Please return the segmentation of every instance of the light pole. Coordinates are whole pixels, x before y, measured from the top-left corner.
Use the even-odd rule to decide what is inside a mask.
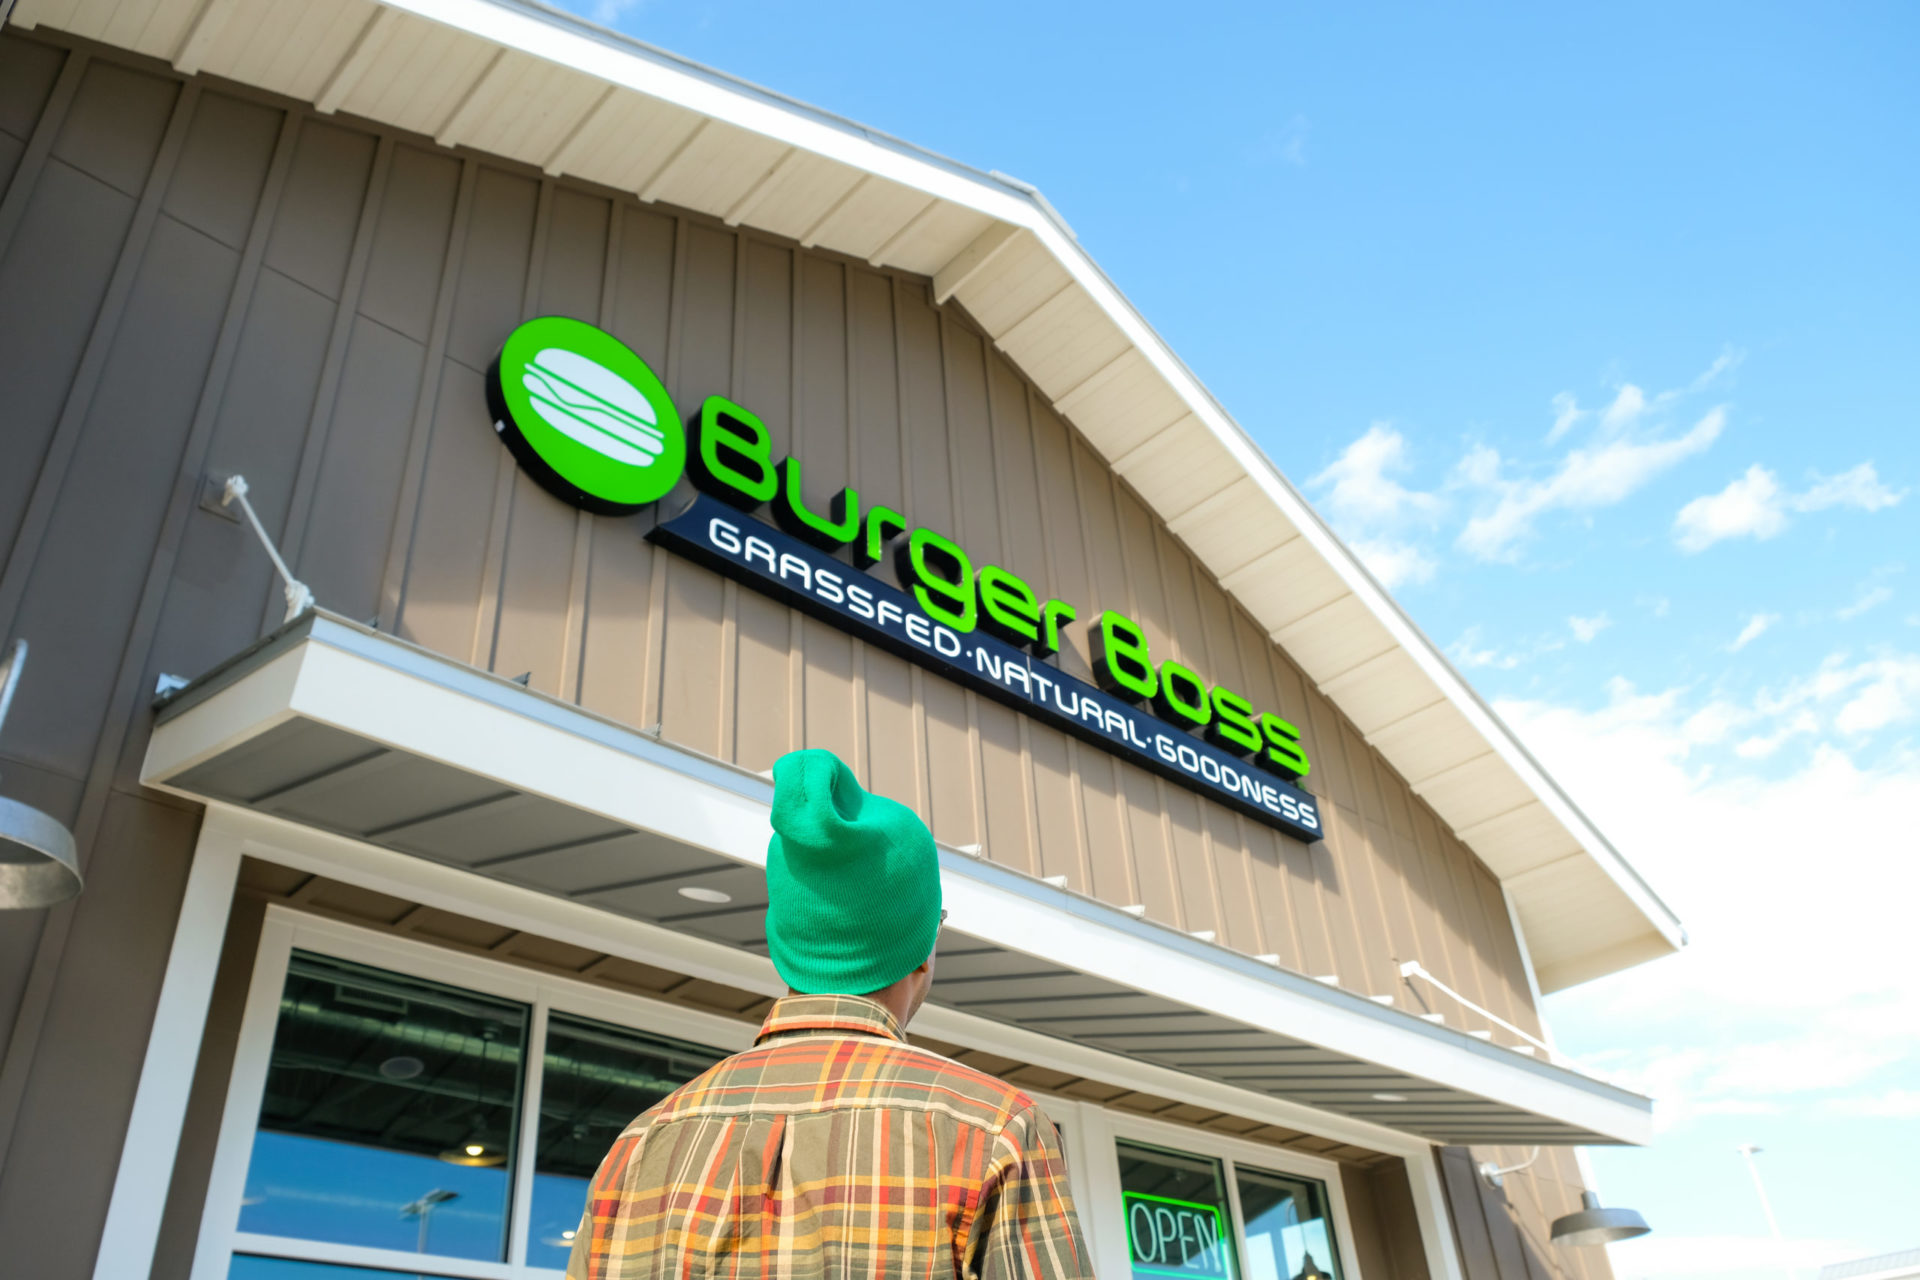
[[[417,1251],[425,1254],[431,1213],[440,1205],[457,1198],[460,1193],[444,1189],[434,1189],[424,1194],[418,1199],[404,1206],[401,1211],[401,1217],[416,1217],[419,1223]]]
[[[1755,1157],[1765,1149],[1751,1143],[1739,1145],[1736,1149],[1746,1162],[1778,1252],[1779,1261],[1788,1280],[1794,1280],[1795,1274],[1791,1266],[1787,1264],[1784,1240],[1768,1196]]]

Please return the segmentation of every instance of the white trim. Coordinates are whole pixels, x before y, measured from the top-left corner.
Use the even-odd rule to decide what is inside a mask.
[[[194,1280],[219,1280],[234,1250],[388,1267],[414,1255],[252,1235],[236,1229],[287,965],[297,947],[529,1004],[534,1037],[554,1009],[734,1052],[752,1042],[751,1024],[440,946],[271,904],[267,908],[228,1094],[193,1270]],[[1068,1129],[1070,1179],[1097,1272],[1125,1275],[1126,1249],[1114,1139],[1127,1137],[1325,1182],[1339,1248],[1352,1280],[1360,1280],[1340,1164],[1331,1160],[1218,1133],[1108,1110],[1094,1103],[1036,1094],[1045,1109]],[[1359,1142],[1406,1158],[1429,1265],[1440,1280],[1459,1280],[1443,1199],[1422,1197],[1422,1170],[1438,1195],[1430,1144],[1391,1131],[1353,1132],[1353,1122],[1122,1059],[1080,1049],[1074,1061],[1033,1051],[1059,1042],[930,1005],[915,1025],[929,1033],[1069,1071],[1079,1064],[1100,1077],[1345,1141]],[[233,852],[327,874],[511,927],[555,935],[540,915],[505,909],[509,902],[567,910],[572,904],[246,811],[214,807],[207,816],[208,831]],[[744,967],[701,965],[692,953],[729,949],[642,925],[618,930],[622,938],[575,934],[579,944],[680,970],[705,967],[721,981],[738,982]],[[516,1196],[508,1263],[433,1261],[436,1271],[473,1280],[530,1280],[555,1274],[524,1263],[529,1198]],[[524,1112],[518,1185],[526,1185],[537,1119]],[[527,1099],[538,1098],[540,1040],[530,1039]],[[764,959],[733,953],[767,972],[767,987],[780,988]],[[386,869],[416,875],[400,880],[374,870],[379,863],[400,864]],[[590,912],[602,924],[635,925]]]
[[[523,1067],[521,1102],[521,1124],[516,1147],[516,1159],[509,1183],[510,1188],[530,1188],[534,1181],[541,1111],[538,1105],[544,1080],[544,1067],[550,1006],[544,1001],[533,1004],[528,1027],[528,1050]],[[515,1267],[525,1266],[531,1226],[532,1194],[510,1195],[508,1262]]]
[[[765,958],[468,872],[396,853],[257,812],[213,805],[207,820],[233,831],[247,855],[312,873],[336,877],[381,893],[770,996],[782,995],[786,988]],[[1416,1136],[931,1004],[917,1015],[914,1027],[938,1038],[958,1041],[1055,1070],[1181,1100],[1391,1154],[1427,1156],[1432,1144]],[[400,940],[373,934],[386,944]]]
[[[393,1280],[439,1280],[442,1276],[459,1280],[529,1280],[526,1269],[503,1263],[473,1260],[444,1255],[426,1254],[242,1232],[233,1233],[234,1253],[354,1267],[376,1268],[393,1274]],[[544,1276],[558,1274],[543,1270],[537,1274]]]
[[[1315,1181],[1325,1189],[1334,1242],[1344,1280],[1364,1280],[1352,1232],[1343,1183],[1344,1168],[1336,1161],[1225,1134],[1104,1108],[1088,1102],[1081,1106],[1100,1112],[1105,1121],[1104,1153],[1087,1152],[1091,1164],[1104,1165],[1102,1219],[1115,1239],[1105,1246],[1114,1257],[1102,1265],[1106,1274],[1127,1274],[1130,1268],[1116,1141],[1129,1140],[1222,1161],[1239,1272],[1244,1275],[1248,1247],[1236,1173],[1240,1166]]]
[[[770,788],[764,780],[612,727],[565,704],[533,695],[386,637],[365,635],[329,618],[313,618],[303,639],[163,722],[153,735],[142,780],[163,788],[178,771],[246,737],[246,717],[264,727],[296,715],[753,866],[764,866]],[[1651,1114],[1612,1086],[1585,1087],[1578,1076],[1251,961],[1223,947],[1201,946],[1177,931],[1141,924],[1062,889],[1041,892],[1003,869],[955,855],[945,861],[944,890],[953,928],[985,941],[1178,1003],[1629,1143],[1651,1139]],[[607,914],[579,906],[585,929],[607,931]]]
[[[1525,933],[1520,922],[1517,904],[1509,887],[1503,882],[1500,887],[1503,901],[1511,929],[1516,942],[1536,1019],[1541,1029],[1541,1037],[1551,1053],[1557,1052],[1545,1014],[1542,995]]]
[[[371,1267],[400,1268],[471,1280],[545,1280],[561,1273],[525,1263],[538,1113],[534,1105],[524,1105],[509,1224],[509,1262],[472,1261],[434,1255],[424,1269],[420,1255],[368,1247],[242,1232],[237,1226],[287,971],[293,950],[307,950],[522,1003],[530,1009],[524,1098],[531,1104],[538,1099],[548,1013],[557,1010],[733,1052],[750,1045],[755,1029],[746,1023],[439,946],[312,915],[281,904],[269,904],[253,972],[191,1273],[193,1280],[222,1280],[235,1252]],[[221,830],[237,845],[241,842],[224,823]],[[117,1275],[141,1274],[149,1262]]]
[[[238,843],[227,833],[203,827],[195,846],[93,1272],[95,1280],[113,1280],[146,1272],[156,1247],[203,1037],[241,859]]]
[[[267,1074],[282,985],[291,950],[293,930],[291,922],[271,915],[264,923],[257,951],[203,1206],[190,1280],[224,1280],[228,1270],[252,1145]]]
[[[1405,1156],[1405,1163],[1429,1274],[1435,1280],[1465,1280],[1465,1272],[1457,1250],[1451,1211],[1434,1152]]]

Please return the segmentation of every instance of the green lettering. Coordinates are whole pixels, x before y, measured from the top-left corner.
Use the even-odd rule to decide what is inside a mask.
[[[979,569],[975,576],[976,589],[984,614],[981,620],[987,631],[1012,644],[1024,646],[1034,644],[1040,638],[1040,608],[1033,592],[1023,580],[1003,568],[989,565]]]
[[[964,550],[951,540],[923,527],[914,531],[898,551],[900,578],[911,585],[912,593],[922,609],[930,618],[963,633],[974,629],[977,618],[977,604],[970,562]]]
[[[690,475],[697,488],[749,512],[774,498],[778,490],[778,477],[770,459],[771,437],[761,420],[749,411],[721,396],[711,396],[703,403],[698,420],[699,446],[691,452],[687,462]]]
[[[889,543],[908,528],[902,514],[883,505],[876,504],[868,509],[864,519],[865,533],[863,544],[857,548],[855,558],[860,567],[867,568],[883,560]]]
[[[1049,656],[1060,651],[1060,628],[1063,622],[1072,622],[1077,616],[1073,607],[1057,599],[1049,599],[1043,610],[1043,635],[1036,648],[1040,656]]]
[[[1310,769],[1310,763],[1300,743],[1298,730],[1289,723],[1271,714],[1261,714],[1260,725],[1268,748],[1258,760],[1265,766],[1291,779],[1305,778]]]
[[[1158,670],[1159,691],[1154,700],[1155,708],[1162,718],[1195,730],[1203,729],[1213,717],[1207,688],[1196,672],[1176,662],[1168,660],[1160,664]]]
[[[790,456],[778,464],[779,486],[773,501],[776,521],[783,530],[824,550],[833,551],[858,539],[861,524],[858,491],[844,487],[829,500],[830,518],[820,516],[808,508],[803,498],[802,465],[798,457]]]
[[[1252,703],[1239,694],[1222,686],[1215,686],[1211,695],[1214,718],[1207,730],[1207,737],[1218,745],[1238,755],[1245,755],[1260,749],[1263,741],[1261,732],[1254,721]]]
[[[1090,630],[1095,678],[1109,692],[1124,699],[1137,702],[1152,699],[1159,689],[1158,676],[1150,660],[1146,638],[1138,625],[1118,613],[1109,610],[1102,612],[1098,621]]]

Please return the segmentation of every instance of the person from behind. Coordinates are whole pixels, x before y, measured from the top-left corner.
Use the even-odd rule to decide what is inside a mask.
[[[567,1272],[569,1280],[730,1277],[884,1277],[1073,1280],[1093,1274],[1068,1187],[1057,1130],[1031,1098],[1002,1081],[904,1041],[904,1030],[929,993],[943,911],[937,851],[929,830],[907,806],[865,791],[848,768],[828,750],[802,750],[776,761],[768,869],[768,951],[790,993],[773,1004],[751,1049],[722,1061],[636,1118],[615,1141],[593,1180]]]

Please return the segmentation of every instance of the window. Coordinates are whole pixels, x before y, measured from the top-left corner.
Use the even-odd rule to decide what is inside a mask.
[[[564,1270],[593,1173],[618,1134],[638,1114],[751,1038],[751,1027],[450,955],[412,943],[280,914],[268,923],[285,948],[273,958],[264,943],[208,1200],[193,1280],[396,1280],[531,1280]],[[639,1030],[633,1023],[701,1034],[730,1048]]]
[[[590,1179],[621,1129],[660,1098],[752,1040],[753,1025],[275,907],[268,909],[203,1213],[191,1280],[558,1280],[571,1250]],[[1361,1280],[1352,1270],[1336,1164],[1306,1155],[1110,1110],[1088,1101],[1041,1096],[1040,1102],[1059,1127],[1070,1185],[1101,1275],[1218,1280]]]
[[[1324,1186],[1317,1181],[1241,1166],[1236,1167],[1236,1181],[1246,1243],[1248,1280],[1342,1280],[1332,1235],[1332,1222]]]
[[[1189,1277],[1200,1280],[1337,1280],[1342,1277],[1325,1184],[1315,1179],[1252,1167],[1224,1156],[1201,1155],[1120,1138],[1116,1143],[1131,1273],[1136,1277]]]
[[[1134,1276],[1212,1277],[1227,1280],[1235,1276],[1230,1207],[1220,1160],[1148,1147],[1142,1144],[1122,1141],[1118,1144],[1124,1211]]]

